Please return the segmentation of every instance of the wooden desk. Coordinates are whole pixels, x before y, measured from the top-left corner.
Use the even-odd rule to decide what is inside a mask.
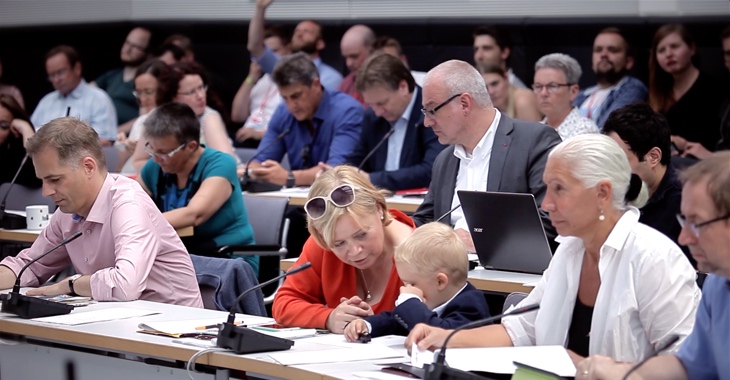
[[[102,373],[105,380],[140,379],[178,379],[187,378],[185,370],[178,368],[178,361],[186,362],[199,348],[172,343],[172,338],[137,333],[139,323],[158,321],[178,321],[188,319],[226,319],[227,312],[201,309],[143,301],[123,302],[104,302],[76,309],[71,313],[80,313],[104,308],[125,307],[157,311],[161,314],[103,322],[90,323],[74,326],[57,325],[30,320],[26,320],[0,313],[0,330],[5,341],[18,341],[17,345],[0,344],[0,373],[2,378],[53,379],[66,379],[67,365],[73,365],[77,380],[98,379]],[[196,374],[194,379],[226,380],[229,370],[242,370],[255,377],[310,380],[339,379],[346,378],[353,363],[358,363],[359,368],[376,371],[381,368],[369,361],[293,366],[283,366],[270,359],[266,353],[243,355],[217,352],[201,356],[195,363],[209,365],[216,370],[216,374]],[[338,348],[296,340],[291,350],[309,351]]]
[[[25,229],[11,230],[0,229],[0,240],[24,243],[33,243],[40,234],[41,230],[29,230]],[[177,230],[179,236],[182,237],[193,236],[194,231],[193,227],[186,227]]]
[[[249,194],[253,196],[262,196],[282,198],[289,198],[289,205],[302,206],[306,203],[309,188],[293,188],[278,191],[255,193]],[[399,194],[386,198],[386,200],[388,207],[399,210],[406,213],[414,213],[423,201],[423,198],[413,197],[404,197]]]
[[[541,279],[541,275],[530,274],[491,270],[479,267],[469,272],[468,277],[469,282],[478,289],[485,291],[489,291],[502,293],[521,292],[528,293],[532,290],[534,286],[524,284],[533,284]],[[297,259],[295,258],[285,259],[280,261],[280,270],[287,271],[293,266]]]

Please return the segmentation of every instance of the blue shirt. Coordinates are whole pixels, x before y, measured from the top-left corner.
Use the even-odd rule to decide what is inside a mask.
[[[626,76],[614,86],[601,105],[597,110],[591,113],[591,119],[602,129],[610,113],[617,109],[629,104],[646,100],[648,93],[647,87],[637,78]],[[574,106],[580,108],[583,102],[592,94],[599,89],[597,85],[581,91],[573,101]],[[583,114],[581,116],[587,116]]]
[[[318,70],[321,84],[327,89],[333,91],[338,90],[339,86],[343,79],[342,74],[330,66],[322,62],[321,58],[317,58],[312,60]],[[274,68],[280,57],[270,49],[267,46],[264,54],[259,58],[252,57],[253,60],[259,64],[264,72],[270,74],[273,72]]]
[[[176,175],[163,173],[158,165],[151,157],[142,169],[140,174],[146,186],[151,192],[157,206],[163,213],[175,209],[187,206],[204,180],[211,177],[223,177],[231,183],[232,191],[227,201],[207,220],[194,228],[194,234],[191,241],[197,242],[213,240],[215,247],[221,247],[227,245],[243,245],[254,244],[253,230],[249,222],[243,199],[234,159],[229,155],[210,148],[205,148],[189,176],[186,187],[182,189],[178,188]],[[252,267],[258,273],[258,256],[247,256],[244,258]],[[213,252],[189,252],[204,256],[211,256]],[[184,243],[188,243],[189,239],[184,239]]]
[[[349,154],[353,152],[360,136],[362,116],[364,111],[362,105],[353,98],[340,92],[324,90],[320,103],[311,121],[314,127],[314,135],[310,134],[309,120],[300,122],[290,113],[284,103],[280,104],[272,116],[267,130],[260,144],[255,157],[257,161],[262,162],[268,159],[280,162],[287,153],[292,171],[311,168],[321,162],[334,166],[345,162]],[[281,132],[291,130],[283,139],[270,145]]]
[[[702,299],[697,310],[695,324],[693,330],[683,343],[676,355],[686,370],[690,380],[711,379],[730,380],[730,281],[722,277],[710,273],[704,283]]]
[[[111,98],[102,90],[92,86],[82,79],[78,86],[64,97],[59,91],[53,91],[42,98],[31,117],[32,124],[38,129],[53,119],[66,116],[69,106],[70,112],[69,116],[74,117],[89,124],[99,135],[100,139],[116,140],[117,132],[117,115]]]
[[[394,130],[387,142],[387,155],[385,167],[385,171],[394,171],[400,169],[400,164],[402,149],[405,140],[408,124],[417,95],[418,87],[416,87],[411,95],[411,100],[401,116],[396,122],[392,124]]]

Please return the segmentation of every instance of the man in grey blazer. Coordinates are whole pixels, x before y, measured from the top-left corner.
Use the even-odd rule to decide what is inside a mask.
[[[533,194],[539,207],[546,191],[542,177],[549,151],[562,140],[554,129],[539,123],[512,119],[495,109],[479,72],[465,61],[452,60],[443,63],[431,70],[424,79],[423,100],[424,125],[433,129],[441,143],[451,145],[440,153],[434,162],[430,187],[424,201],[412,217],[418,226],[436,220],[459,203],[456,190],[482,190]],[[443,218],[442,222],[451,224],[473,251],[473,245],[461,210],[457,209],[451,215]],[[548,218],[544,215],[543,222],[550,240],[554,239],[555,234]]]

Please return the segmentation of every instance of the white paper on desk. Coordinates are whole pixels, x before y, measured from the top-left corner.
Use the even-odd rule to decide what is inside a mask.
[[[354,346],[361,346],[363,343],[355,342],[348,342],[343,334],[321,334],[314,337],[302,339],[303,342],[348,348],[352,348]],[[392,347],[394,346],[403,347],[406,337],[393,335],[389,335],[385,336],[373,338],[368,345],[375,345]]]
[[[361,344],[357,344],[347,349],[337,348],[339,349],[308,351],[291,351],[271,353],[268,355],[278,363],[284,365],[296,365],[311,364],[334,363],[355,361],[385,359],[390,358],[404,358],[402,354],[389,347],[379,345]]]
[[[523,286],[528,287],[536,287],[539,282],[540,281],[536,281],[532,282],[529,282],[522,284]]]
[[[52,323],[66,325],[77,325],[98,322],[109,321],[156,314],[161,313],[157,311],[131,308],[116,307],[76,313],[74,312],[64,315],[37,318],[33,319],[34,321]]]
[[[446,362],[450,367],[470,371],[481,371],[504,374],[513,374],[516,369],[512,361],[515,361],[556,374],[563,377],[574,377],[576,372],[574,365],[564,347],[560,346],[524,346],[520,347],[463,348],[451,348],[446,351]]]

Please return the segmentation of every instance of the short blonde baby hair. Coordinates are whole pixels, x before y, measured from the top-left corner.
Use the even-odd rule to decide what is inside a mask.
[[[443,272],[448,276],[450,281],[460,285],[466,282],[468,273],[468,262],[466,246],[454,230],[448,225],[437,222],[430,222],[418,228],[396,248],[395,255],[396,262],[409,265],[420,273],[429,273]]]

